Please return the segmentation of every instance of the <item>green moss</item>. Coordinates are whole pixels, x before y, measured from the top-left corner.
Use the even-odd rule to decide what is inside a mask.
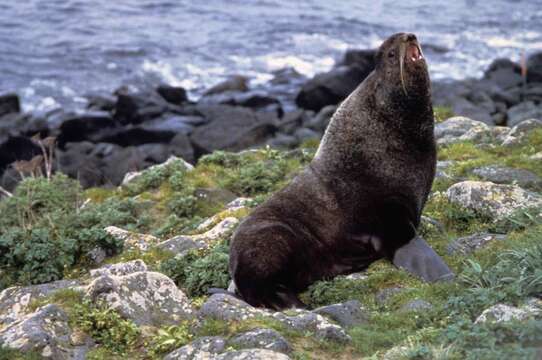
[[[49,304],[56,304],[62,307],[69,314],[73,315],[73,310],[82,302],[83,298],[82,292],[71,289],[60,289],[62,290],[55,291],[52,295],[45,297],[34,299],[28,306],[29,313],[35,310],[40,307]]]
[[[433,108],[435,120],[436,123],[442,122],[446,120],[451,117],[455,116],[451,107],[447,106],[434,106]]]
[[[42,359],[42,356],[38,353],[30,351],[31,352],[24,352],[24,353],[18,350],[11,349],[1,346],[0,347],[0,360],[37,360]]]

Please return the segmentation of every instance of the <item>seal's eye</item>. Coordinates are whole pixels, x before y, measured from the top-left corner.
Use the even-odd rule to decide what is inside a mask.
[[[395,51],[391,50],[388,54],[388,57],[391,58],[395,57]]]

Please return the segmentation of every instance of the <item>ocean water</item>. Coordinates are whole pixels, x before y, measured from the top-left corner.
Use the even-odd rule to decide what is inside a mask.
[[[24,109],[42,113],[58,107],[84,106],[84,95],[95,92],[111,92],[122,84],[137,85],[163,82],[186,87],[195,99],[204,89],[233,74],[242,74],[250,77],[252,85],[265,85],[274,71],[291,66],[306,77],[328,70],[348,48],[374,48],[389,35],[399,31],[415,32],[422,43],[435,45],[447,51],[426,51],[432,79],[457,79],[480,76],[487,65],[495,58],[506,57],[518,60],[522,52],[531,53],[542,50],[542,0],[459,0],[455,1],[387,0],[222,0],[193,1],[179,0],[1,0],[0,5],[0,92],[15,91],[22,97]]]

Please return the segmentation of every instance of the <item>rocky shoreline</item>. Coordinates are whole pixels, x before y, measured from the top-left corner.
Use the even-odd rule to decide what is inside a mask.
[[[0,186],[11,191],[20,179],[20,173],[13,166],[16,161],[28,161],[43,152],[39,144],[30,137],[39,134],[43,138],[52,136],[56,141],[54,168],[80,181],[83,187],[119,185],[127,172],[142,170],[151,165],[163,162],[173,155],[194,163],[203,155],[219,150],[235,151],[268,145],[275,148],[290,149],[308,141],[318,141],[338,103],[346,97],[374,68],[374,50],[349,50],[331,71],[306,79],[289,69],[277,72],[267,88],[250,89],[246,77],[236,76],[207,90],[197,102],[191,101],[183,88],[164,85],[146,89],[120,88],[112,94],[95,94],[87,96],[87,109],[79,114],[57,110],[43,116],[22,113],[19,98],[14,94],[0,95]],[[527,62],[527,74],[523,77],[521,66],[509,60],[501,59],[494,61],[481,79],[469,79],[462,81],[433,83],[433,100],[436,107],[448,114],[462,115],[476,119],[490,126],[513,126],[526,119],[542,117],[542,52],[530,56]]]

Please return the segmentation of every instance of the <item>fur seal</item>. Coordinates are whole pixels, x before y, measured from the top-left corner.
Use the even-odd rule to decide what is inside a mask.
[[[397,33],[385,40],[377,52],[375,69],[338,108],[330,121],[314,159],[287,185],[254,210],[239,226],[233,236],[230,249],[230,272],[237,289],[237,294],[251,305],[277,309],[305,306],[296,296],[315,281],[362,270],[378,259],[386,258],[429,282],[454,276],[438,255],[417,234],[421,214],[432,185],[436,163],[436,146],[433,133],[434,123],[428,69],[415,34]]]

